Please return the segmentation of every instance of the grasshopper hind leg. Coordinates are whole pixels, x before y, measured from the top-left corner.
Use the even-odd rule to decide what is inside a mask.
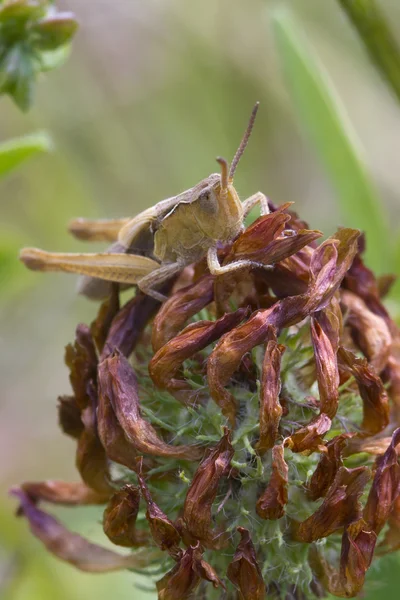
[[[95,220],[80,218],[72,220],[69,224],[68,230],[74,237],[80,240],[92,242],[93,241],[98,241],[115,242],[118,238],[119,232],[130,220],[129,218],[113,219],[108,220],[104,219]]]

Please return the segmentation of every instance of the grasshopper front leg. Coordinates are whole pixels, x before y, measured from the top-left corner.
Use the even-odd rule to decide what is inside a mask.
[[[260,207],[261,216],[268,215],[270,211],[269,209],[268,200],[266,196],[261,192],[257,192],[242,202],[244,217],[245,218],[258,203]]]
[[[222,266],[220,265],[217,253],[217,247],[212,247],[208,249],[207,256],[207,263],[209,270],[212,275],[218,276],[233,272],[241,269],[248,268],[253,268],[255,267],[270,270],[274,268],[274,265],[268,265],[250,260],[239,260]]]
[[[126,284],[135,284],[146,275],[160,268],[160,264],[149,258],[137,255],[122,253],[111,254],[107,253],[80,254],[70,253],[52,253],[34,248],[24,248],[20,254],[20,258],[28,268],[45,272],[50,271],[75,273],[114,282]]]
[[[183,269],[184,265],[180,262],[176,262],[159,266],[159,269],[153,271],[138,281],[137,284],[142,292],[162,302],[166,300],[165,296],[154,289],[160,286],[165,282]]]

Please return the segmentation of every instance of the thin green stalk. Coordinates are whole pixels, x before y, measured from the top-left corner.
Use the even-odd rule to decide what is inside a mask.
[[[385,18],[375,0],[338,0],[338,1],[356,29],[371,59],[400,102],[400,47],[392,33]]]

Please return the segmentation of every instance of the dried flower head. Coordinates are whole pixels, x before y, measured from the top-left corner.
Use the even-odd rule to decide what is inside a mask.
[[[155,578],[159,600],[217,598],[250,600],[323,597],[329,593],[342,597],[353,597],[361,590],[376,547],[378,555],[400,548],[400,467],[398,463],[400,390],[399,332],[380,299],[387,286],[362,263],[364,241],[357,230],[341,229],[318,246],[319,232],[309,230],[287,204],[256,220],[230,246],[219,248],[221,264],[244,259],[275,266],[268,271],[256,266],[241,274],[229,273],[215,279],[201,262],[186,270],[165,290],[169,298],[162,304],[138,292],[120,309],[117,285],[90,328],[79,324],[74,344],[67,346],[65,360],[70,372],[72,394],[59,398],[59,420],[63,432],[77,440],[76,464],[82,481],[74,484],[55,481],[25,483],[13,491],[20,501],[19,513],[28,519],[32,531],[57,557],[85,570],[102,571],[135,567]],[[104,504],[103,532],[115,544],[133,550],[123,556],[94,545],[72,533],[37,506],[43,502],[69,505]]]

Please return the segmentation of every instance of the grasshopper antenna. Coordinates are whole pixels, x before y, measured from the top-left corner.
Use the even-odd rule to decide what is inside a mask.
[[[259,106],[259,102],[256,102],[251,113],[249,121],[245,132],[238,148],[235,154],[230,166],[228,178],[230,182],[232,181],[238,164],[245,150],[249,140],[254,124]]]
[[[225,191],[228,189],[229,177],[228,173],[229,169],[229,167],[228,163],[225,158],[219,157],[215,158],[220,165],[221,169],[221,191]]]

